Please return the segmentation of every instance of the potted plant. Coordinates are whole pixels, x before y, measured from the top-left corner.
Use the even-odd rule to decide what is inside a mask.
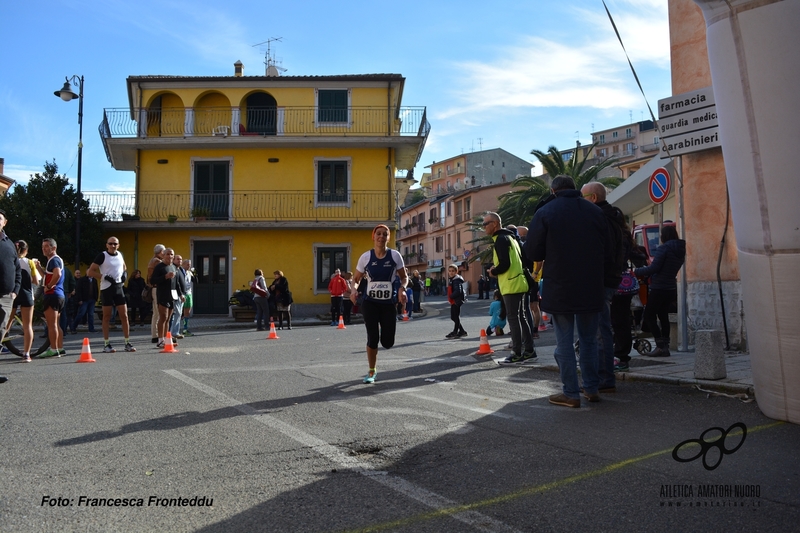
[[[168,216],[167,221],[170,223],[175,223],[177,220],[177,215],[171,214],[169,215]]]
[[[196,206],[190,212],[191,217],[196,221],[202,221],[207,219],[211,215],[211,211],[208,207]]]

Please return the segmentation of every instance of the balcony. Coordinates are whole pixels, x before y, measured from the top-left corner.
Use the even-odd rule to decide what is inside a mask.
[[[660,143],[652,143],[650,144],[641,145],[639,149],[643,152],[649,152],[656,151],[660,149]]]
[[[183,190],[134,193],[130,192],[84,192],[82,197],[89,202],[91,211],[105,213],[105,221],[112,222],[122,221],[134,227],[154,227],[165,222],[199,222],[219,226],[221,222],[234,223],[253,223],[260,222],[304,225],[310,223],[340,224],[346,226],[355,222],[383,222],[392,221],[394,207],[386,192],[354,192],[339,194],[329,194],[307,191],[243,191],[215,193],[196,193]]]
[[[447,177],[462,174],[464,174],[465,170],[463,167],[457,167],[453,168],[450,168],[446,170]]]
[[[134,170],[136,150],[145,149],[184,149],[329,146],[334,147],[349,143],[370,147],[392,147],[397,149],[398,169],[412,169],[419,159],[430,130],[425,107],[353,107],[329,110],[312,107],[282,107],[254,110],[235,107],[206,107],[202,108],[106,108],[98,129],[109,161],[118,170]]]
[[[421,264],[427,262],[427,255],[423,253],[422,254],[410,253],[403,256],[404,262],[407,267],[411,265]]]

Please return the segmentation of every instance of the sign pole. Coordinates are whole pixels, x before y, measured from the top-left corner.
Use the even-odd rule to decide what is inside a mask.
[[[688,286],[686,262],[685,260],[681,272],[681,291],[679,291],[678,311],[679,313],[679,351],[689,352],[688,329]],[[680,239],[685,240],[684,198],[683,195],[683,179],[679,180],[678,194],[679,208],[679,219]],[[682,156],[678,156],[679,175],[683,177]]]

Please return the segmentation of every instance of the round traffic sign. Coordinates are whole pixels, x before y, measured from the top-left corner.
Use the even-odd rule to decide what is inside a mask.
[[[669,194],[671,186],[671,178],[669,173],[665,168],[661,167],[653,172],[649,180],[648,189],[650,199],[657,204],[664,202]]]

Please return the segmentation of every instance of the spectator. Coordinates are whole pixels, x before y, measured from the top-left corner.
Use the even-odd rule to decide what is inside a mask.
[[[611,250],[606,222],[601,209],[589,202],[583,200],[572,177],[560,175],[553,179],[551,186],[554,197],[536,211],[530,224],[525,247],[527,257],[535,262],[544,261],[541,309],[551,315],[554,324],[557,344],[554,355],[559,368],[563,392],[549,397],[550,403],[575,408],[581,407],[579,380],[577,376],[573,338],[576,325],[580,342],[580,365],[585,397],[591,402],[599,401],[598,387],[599,383],[597,335],[599,316],[604,304],[603,278],[607,255]]]
[[[411,288],[413,300],[413,311],[417,313],[421,313],[421,296],[424,290],[423,283],[420,277],[420,274],[418,270],[414,270],[412,274],[411,282]]]
[[[451,319],[454,323],[454,327],[452,332],[446,335],[446,338],[458,338],[467,336],[468,334],[463,327],[460,320],[460,310],[466,298],[463,278],[458,274],[458,270],[456,264],[452,264],[447,267],[448,276],[447,297],[450,304],[450,315]]]
[[[132,327],[136,322],[137,312],[139,317],[139,325],[144,326],[146,317],[149,316],[149,304],[145,304],[142,298],[142,294],[146,287],[145,281],[141,274],[141,270],[137,269],[132,274],[128,281],[129,309],[129,320]]]
[[[94,318],[95,308],[98,297],[98,292],[97,281],[87,273],[87,275],[78,277],[77,280],[75,297],[78,305],[78,310],[70,326],[71,334],[77,334],[77,326],[85,319],[88,324],[88,332],[93,333],[96,331],[94,327]],[[75,271],[77,276],[79,271]]]
[[[343,296],[347,291],[347,284],[341,274],[341,270],[337,268],[329,281],[328,288],[331,298],[331,326],[337,326],[340,316],[343,318],[342,314],[343,310]]]
[[[275,302],[275,308],[279,323],[278,329],[283,329],[283,321],[286,317],[287,325],[287,329],[291,331],[291,307],[293,300],[289,287],[288,281],[284,276],[282,271],[277,270],[273,272],[274,277],[274,281],[269,288],[271,295]]]
[[[254,272],[255,277],[250,284],[250,289],[254,294],[254,301],[256,305],[256,321],[257,331],[262,331],[266,329],[266,321],[269,316],[269,292],[261,269],[256,269]]]
[[[489,314],[491,318],[486,332],[489,337],[494,333],[498,336],[504,335],[503,329],[507,323],[507,315],[503,301],[502,295],[500,294],[499,290],[495,290],[493,294],[494,299],[490,305],[489,310]]]

